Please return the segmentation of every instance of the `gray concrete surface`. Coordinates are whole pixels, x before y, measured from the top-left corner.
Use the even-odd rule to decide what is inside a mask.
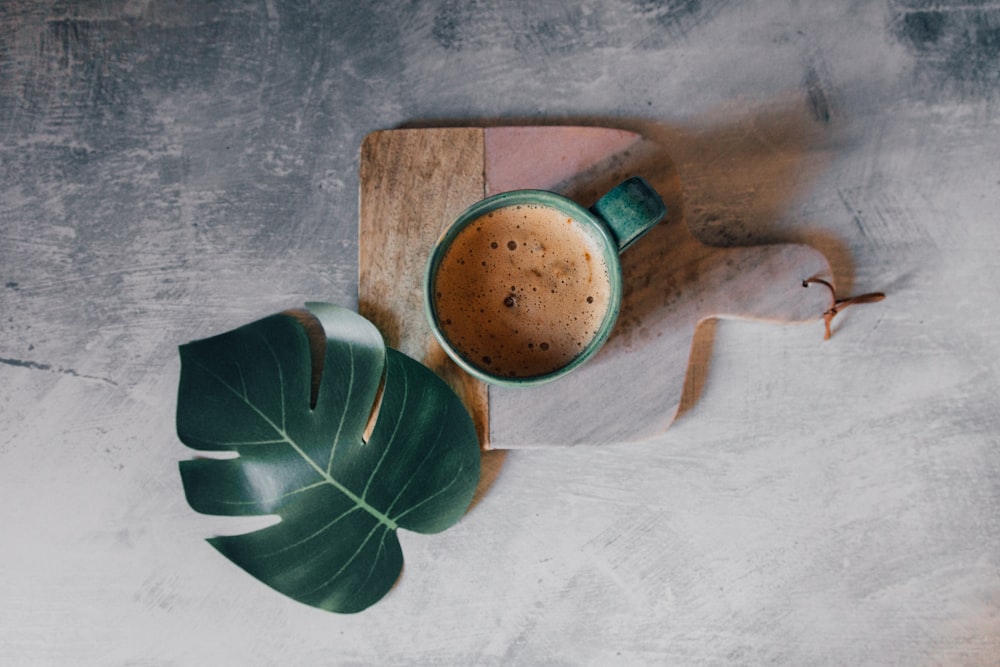
[[[719,665],[997,665],[1000,654],[1000,415],[997,408],[1000,163],[1000,8],[983,2],[656,1],[512,2],[47,1],[0,2],[0,603],[0,665]],[[829,255],[843,292],[885,290],[887,301],[844,312],[829,343],[816,325],[715,324],[703,345],[700,396],[662,439],[640,445],[518,451],[487,461],[493,484],[458,526],[438,536],[401,535],[407,566],[390,596],[361,615],[335,616],[283,599],[218,556],[202,538],[256,524],[196,515],[185,504],[176,465],[188,452],[174,437],[177,345],[315,298],[353,306],[357,296],[357,150],[365,133],[393,126],[511,123],[604,123],[674,140],[687,221],[722,242],[808,241]]]

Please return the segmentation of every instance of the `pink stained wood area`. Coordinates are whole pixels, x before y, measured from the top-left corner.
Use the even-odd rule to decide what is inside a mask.
[[[486,195],[518,189],[554,189],[616,156],[624,153],[642,139],[640,135],[624,130],[593,127],[568,126],[564,127],[491,127],[484,130],[485,163],[484,170]]]

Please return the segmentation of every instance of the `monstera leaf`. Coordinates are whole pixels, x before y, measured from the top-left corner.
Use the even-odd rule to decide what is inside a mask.
[[[469,414],[451,389],[421,364],[386,346],[374,325],[351,311],[328,304],[311,303],[306,318],[281,313],[215,337],[189,343],[179,348],[182,362],[177,412],[177,431],[181,440],[195,450],[237,452],[236,458],[196,458],[179,464],[188,503],[198,512],[220,515],[278,515],[280,522],[252,533],[211,538],[209,542],[229,559],[269,586],[304,603],[335,612],[359,612],[381,599],[397,580],[403,563],[396,530],[402,528],[422,533],[435,533],[455,524],[470,504],[479,476],[478,440]],[[326,343],[312,346],[302,320],[321,327]],[[366,426],[378,400],[377,417],[367,438]]]

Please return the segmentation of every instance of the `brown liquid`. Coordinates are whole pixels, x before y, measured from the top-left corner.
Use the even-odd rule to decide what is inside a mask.
[[[610,278],[601,245],[577,222],[559,210],[540,205],[512,205],[487,213],[465,227],[454,239],[440,263],[434,287],[436,316],[446,337],[465,359],[491,374],[512,377],[533,377],[560,369],[579,355],[596,335],[608,309],[611,293]]]

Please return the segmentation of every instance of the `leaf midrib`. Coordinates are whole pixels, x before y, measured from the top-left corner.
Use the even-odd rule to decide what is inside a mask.
[[[271,427],[280,438],[280,442],[286,443],[312,468],[329,484],[345,495],[360,508],[368,513],[383,525],[392,530],[398,529],[397,523],[388,516],[374,507],[337,480],[311,458],[285,430],[283,426],[277,424],[245,395],[231,385],[216,373],[202,364],[195,362],[197,366],[217,381],[252,410]],[[283,416],[285,409],[283,384],[282,389],[281,405]],[[282,374],[276,359],[275,361],[278,366],[279,378]],[[235,364],[239,370],[239,363]]]

